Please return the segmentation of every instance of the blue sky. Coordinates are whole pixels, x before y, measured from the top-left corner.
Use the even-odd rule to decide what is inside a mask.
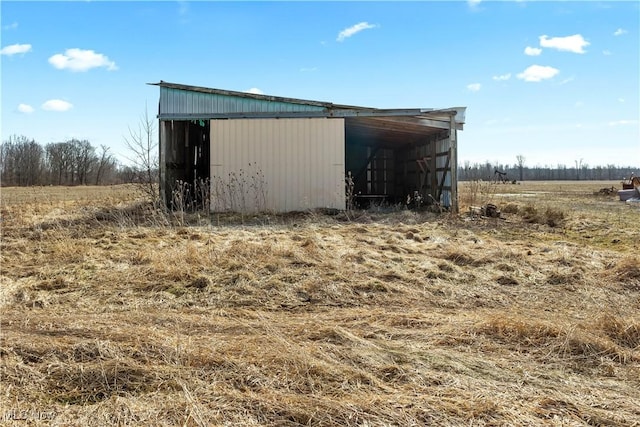
[[[27,2],[1,1],[2,140],[14,134],[25,135],[43,144],[75,138],[87,139],[95,146],[106,145],[123,160],[127,153],[123,140],[147,107],[151,115],[156,114],[159,89],[146,83],[164,81],[226,89],[381,108],[425,108],[468,107],[465,129],[459,136],[459,161],[515,163],[517,154],[525,155],[527,165],[574,165],[577,160],[589,165],[640,166],[640,33],[640,2],[509,1],[381,2]]]

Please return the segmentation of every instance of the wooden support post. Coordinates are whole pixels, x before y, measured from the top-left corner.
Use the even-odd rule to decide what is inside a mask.
[[[439,200],[443,192],[443,189],[447,174],[449,171],[449,167],[451,156],[451,149],[449,149],[447,155],[447,157],[445,163],[444,169],[442,172],[442,178],[440,182],[437,194],[437,196],[436,200],[440,201]]]
[[[401,182],[401,193],[408,193],[407,185],[408,173],[409,152],[409,148],[401,151],[401,155],[399,161],[401,161],[402,167],[402,179],[397,182]],[[406,194],[400,194],[404,197]]]
[[[377,147],[374,147],[371,153],[364,164],[357,172],[353,177],[354,182],[359,180],[360,176],[366,171],[370,163],[380,149],[380,146],[375,146]],[[372,177],[372,182],[373,180],[373,175]]]
[[[451,208],[454,213],[459,213],[458,198],[458,193],[457,188],[458,184],[457,167],[457,133],[455,119],[455,114],[450,115],[450,127],[449,131],[450,139],[450,151],[451,149],[450,158],[451,184]]]
[[[430,182],[430,193],[433,198],[438,202],[439,202],[437,195],[437,187],[438,183],[437,176],[437,138],[431,136],[430,141],[430,152],[431,174],[429,182]]]
[[[419,168],[415,168],[415,185],[417,190],[421,192],[421,179],[420,172]],[[419,146],[420,145],[416,144],[415,149],[415,154],[414,158],[415,160],[419,159]]]
[[[428,163],[430,157],[423,157],[425,158],[415,160],[419,167],[418,173],[421,173],[420,178],[420,184],[417,191],[421,194],[426,187],[426,183],[428,176],[429,178],[430,171]]]
[[[165,193],[166,189],[166,163],[167,137],[167,122],[159,120],[158,125],[159,132],[158,133],[158,147],[159,151],[158,153],[159,157],[158,158],[160,173],[159,192],[160,200],[164,203],[166,203],[166,197]]]

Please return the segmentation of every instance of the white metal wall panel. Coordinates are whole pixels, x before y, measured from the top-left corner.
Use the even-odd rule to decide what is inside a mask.
[[[301,211],[316,208],[345,209],[345,142],[344,119],[305,118],[301,119],[251,119],[211,120],[211,159],[212,211],[239,211],[252,212],[264,210],[278,212]]]

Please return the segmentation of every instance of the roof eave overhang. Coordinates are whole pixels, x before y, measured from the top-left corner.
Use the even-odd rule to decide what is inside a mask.
[[[378,118],[399,123],[410,123],[416,125],[446,129],[450,128],[451,117],[459,115],[459,110],[455,109],[438,110],[418,109],[326,109],[322,111],[256,112],[214,113],[209,114],[199,113],[190,114],[184,113],[164,113],[158,115],[158,119],[163,121],[178,120],[186,120],[233,119],[304,118]],[[462,131],[464,122],[458,121],[456,117],[456,128]]]

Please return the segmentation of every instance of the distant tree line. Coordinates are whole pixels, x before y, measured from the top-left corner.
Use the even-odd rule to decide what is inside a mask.
[[[0,144],[0,185],[5,186],[62,185],[98,185],[139,182],[145,175],[134,167],[120,164],[116,158],[109,152],[109,147],[103,145],[96,147],[86,140],[71,139],[63,142],[53,142],[43,146],[32,139],[22,136],[12,136]]]
[[[86,140],[71,139],[63,142],[53,142],[43,146],[32,139],[22,136],[12,136],[0,144],[0,186],[60,185],[97,185],[144,182],[157,174],[157,164],[143,162],[134,166],[122,165],[109,151],[109,147],[103,145],[96,147]],[[475,180],[484,180],[489,181],[498,179],[510,182],[514,181],[543,180],[621,180],[628,177],[633,173],[640,174],[640,167],[623,167],[611,164],[604,166],[590,166],[577,159],[572,166],[560,164],[553,166],[526,166],[525,156],[518,155],[514,164],[464,162],[458,169],[458,179],[462,181]],[[146,147],[144,139],[140,133],[138,144],[142,154],[135,152],[139,156],[150,153],[155,147]],[[147,136],[152,134],[147,130]]]
[[[590,166],[579,160],[574,165],[568,166],[563,164],[539,166],[526,166],[524,157],[517,155],[517,162],[511,165],[491,162],[479,163],[472,163],[466,160],[458,169],[458,177],[459,181],[482,180],[488,181],[503,178],[506,182],[521,181],[548,180],[622,180],[629,177],[634,172],[637,176],[640,172],[640,167],[623,167],[611,164],[603,166]]]

